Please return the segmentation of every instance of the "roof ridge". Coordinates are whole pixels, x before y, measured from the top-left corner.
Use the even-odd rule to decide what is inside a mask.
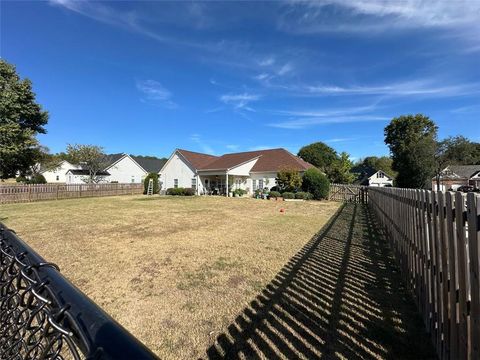
[[[197,154],[208,156],[215,157],[219,158],[218,157],[220,156],[214,155],[213,155],[205,153],[198,152],[184,149],[177,148],[176,150],[179,151],[183,151],[192,153]]]

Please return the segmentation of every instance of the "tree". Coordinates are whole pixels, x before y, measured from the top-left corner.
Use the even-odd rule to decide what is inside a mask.
[[[331,181],[335,183],[346,184],[352,183],[355,178],[355,176],[351,171],[353,165],[350,159],[348,154],[346,152],[342,152],[338,158],[333,164],[329,172],[329,177]]]
[[[160,189],[159,175],[156,173],[150,173],[145,177],[144,182],[144,190],[143,195],[147,194],[150,180],[151,178],[153,182],[153,194],[158,194]]]
[[[26,172],[36,161],[35,157],[38,150],[38,142],[35,137],[37,133],[46,133],[44,126],[48,123],[48,113],[42,110],[40,105],[36,103],[34,94],[30,80],[26,79],[21,80],[14,66],[0,59],[0,178],[4,179],[15,176],[17,172]]]
[[[434,122],[427,117],[421,114],[415,115],[405,115],[393,119],[385,129],[385,142],[389,147],[393,159],[392,168],[399,173],[396,180],[398,187],[413,188],[424,188],[434,174],[436,145],[437,127]]]
[[[293,169],[286,168],[281,170],[277,173],[277,177],[276,179],[278,187],[281,192],[286,191],[295,191],[302,186],[302,178],[300,174],[297,170]]]
[[[355,164],[354,168],[352,168],[352,172],[359,174],[366,173],[370,171],[374,171],[375,172],[381,170],[391,176],[396,177],[396,172],[392,169],[392,165],[393,161],[390,157],[386,156],[376,157],[378,156],[369,156],[362,159]]]
[[[444,147],[444,155],[446,162],[450,165],[474,165],[480,163],[480,144],[473,142],[469,140],[463,136],[458,136],[452,137],[452,136],[445,139],[438,144]]]
[[[88,170],[89,174],[87,178],[83,179],[86,183],[97,183],[104,177],[97,174],[103,170],[107,165],[105,158],[105,154],[102,147],[93,145],[68,144],[67,149],[68,158],[70,159],[72,163],[76,165],[80,165],[84,170]]]
[[[321,142],[317,142],[303,147],[299,150],[298,155],[300,157],[304,160],[315,166],[322,171],[327,174],[329,173],[335,163],[338,159],[336,151],[332,148],[325,144]]]
[[[303,190],[312,194],[314,199],[319,200],[327,198],[328,196],[330,184],[328,179],[325,174],[321,172],[316,168],[311,168],[306,170],[303,176],[302,183],[302,188]]]

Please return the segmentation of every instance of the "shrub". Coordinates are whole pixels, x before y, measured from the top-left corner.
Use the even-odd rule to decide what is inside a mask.
[[[17,183],[27,183],[28,181],[28,179],[21,175],[17,177],[16,180]]]
[[[153,179],[153,193],[155,194],[159,193],[159,175],[156,173],[149,173],[144,180],[144,190],[143,194],[147,194],[147,192],[149,184],[150,179]]]
[[[171,188],[167,189],[167,195],[182,196],[193,196],[195,193],[194,189],[190,188],[184,188],[181,187],[177,188]]]
[[[313,196],[311,193],[307,192],[298,192],[295,194],[295,198],[297,199],[310,200],[314,197]]]
[[[27,182],[30,184],[46,184],[47,182],[44,176],[40,174],[36,174]]]
[[[186,196],[191,196],[195,195],[195,192],[193,188],[184,188],[183,190],[183,194],[181,195]]]
[[[238,188],[239,189],[236,189],[232,192],[235,194],[239,196],[242,196],[246,194],[247,192],[246,190]]]
[[[295,194],[291,192],[284,192],[282,195],[284,199],[293,199],[295,198]]]
[[[330,185],[328,178],[316,168],[311,168],[306,170],[303,176],[302,189],[306,192],[312,193],[314,199],[319,200],[327,198],[328,196]]]
[[[282,196],[280,192],[276,191],[270,191],[269,195],[271,199],[272,198],[278,198]]]

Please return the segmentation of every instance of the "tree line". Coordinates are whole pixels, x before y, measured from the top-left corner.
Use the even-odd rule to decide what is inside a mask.
[[[319,141],[302,147],[298,153],[299,157],[315,166],[319,170],[324,173],[330,182],[351,184],[365,169],[382,170],[395,178],[395,185],[399,187],[422,188],[427,187],[435,176],[439,182],[441,172],[447,165],[461,165],[480,164],[480,144],[459,135],[438,140],[438,126],[427,116],[418,113],[417,115],[403,115],[393,119],[384,129],[384,140],[390,151],[390,156],[370,156],[353,163],[348,153],[344,152],[339,153],[331,147]],[[0,58],[0,180],[11,178],[19,175],[38,174],[39,170],[38,166],[54,168],[63,159],[75,164],[79,164],[89,172],[89,177],[93,183],[97,173],[104,168],[105,153],[101,147],[93,145],[68,145],[66,152],[52,155],[48,153],[48,149],[41,145],[35,137],[39,134],[45,134],[49,115],[36,101],[30,80],[20,78],[14,66]]]

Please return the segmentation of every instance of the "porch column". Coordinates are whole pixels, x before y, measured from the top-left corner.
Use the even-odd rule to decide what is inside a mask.
[[[229,193],[228,180],[228,171],[226,171],[226,197],[229,197]]]

